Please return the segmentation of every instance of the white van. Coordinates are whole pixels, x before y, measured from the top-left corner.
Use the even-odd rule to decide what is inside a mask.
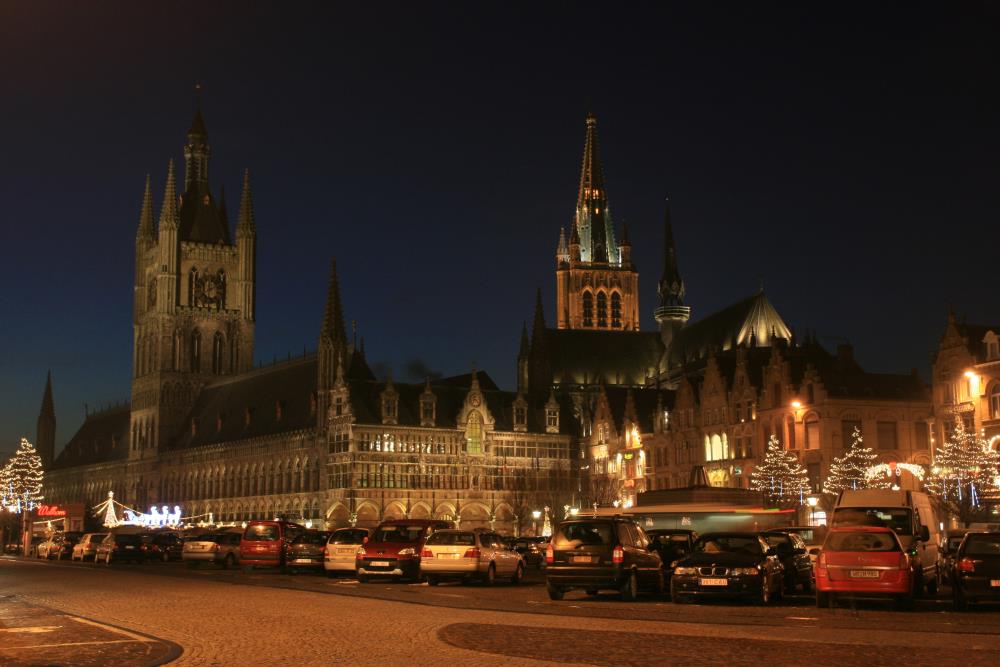
[[[894,530],[914,563],[914,595],[920,595],[925,589],[933,596],[937,593],[939,580],[938,551],[941,537],[937,518],[929,499],[925,493],[913,491],[882,489],[842,490],[833,514],[831,527],[859,525],[876,525],[889,527]]]

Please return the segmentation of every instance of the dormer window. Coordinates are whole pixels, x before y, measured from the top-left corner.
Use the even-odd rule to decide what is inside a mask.
[[[380,395],[381,400],[382,424],[394,424],[398,423],[398,395],[390,378],[385,389]]]
[[[436,397],[431,388],[429,378],[420,397],[420,425],[426,427],[432,427],[436,425]]]
[[[527,409],[523,406],[516,406],[514,409],[514,422],[515,426],[519,426],[526,425],[527,415]]]
[[[344,405],[344,401],[342,396],[336,396],[334,400],[334,415],[339,417],[343,415]]]

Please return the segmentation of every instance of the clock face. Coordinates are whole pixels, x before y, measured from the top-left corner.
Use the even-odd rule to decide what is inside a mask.
[[[479,407],[481,404],[481,397],[477,394],[474,395],[470,397],[470,404],[474,407]]]

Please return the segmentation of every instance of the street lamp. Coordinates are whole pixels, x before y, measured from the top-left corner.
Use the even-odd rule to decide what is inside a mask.
[[[541,518],[542,512],[538,510],[531,511],[533,522],[532,529],[534,536],[538,535],[537,521]]]

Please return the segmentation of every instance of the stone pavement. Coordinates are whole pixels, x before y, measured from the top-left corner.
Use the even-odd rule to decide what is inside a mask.
[[[120,667],[143,667],[164,664],[173,660],[181,653],[180,647],[175,644],[32,604],[13,596],[0,596],[0,665],[15,667],[34,665],[70,666],[113,665]]]

